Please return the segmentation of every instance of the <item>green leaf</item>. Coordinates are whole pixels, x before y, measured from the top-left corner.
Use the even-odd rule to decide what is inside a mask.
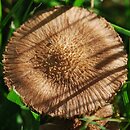
[[[38,130],[40,121],[40,115],[32,111],[27,107],[24,105],[20,97],[16,92],[16,91],[12,89],[9,93],[7,97],[8,99],[9,100],[14,103],[20,106],[21,108],[22,113],[20,114],[22,114],[23,124],[23,130]]]
[[[20,97],[16,92],[16,91],[12,89],[7,96],[7,99],[13,102],[22,107],[23,105],[24,107],[24,105]]]
[[[35,119],[35,120],[40,121],[40,115],[32,111],[31,112],[32,114]]]
[[[84,2],[84,0],[75,0],[73,6],[82,6]]]
[[[61,4],[59,2],[55,0],[51,0],[50,3],[50,7],[57,6]]]

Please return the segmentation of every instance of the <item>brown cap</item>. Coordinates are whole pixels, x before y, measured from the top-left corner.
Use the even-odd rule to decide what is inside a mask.
[[[95,111],[108,103],[119,89],[127,77],[126,70],[127,59],[121,39],[108,22],[104,19],[82,8],[74,7],[55,7],[39,13],[25,23],[14,33],[5,50],[4,59],[5,81],[8,87],[16,89],[25,103],[40,113],[46,113],[54,116],[73,117],[74,115],[91,114]]]

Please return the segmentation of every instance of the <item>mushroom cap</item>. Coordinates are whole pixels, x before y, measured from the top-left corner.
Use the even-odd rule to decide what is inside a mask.
[[[105,19],[85,9],[77,7],[66,7],[62,6],[60,7],[55,7],[44,11],[37,14],[26,22],[19,28],[16,31],[6,47],[3,60],[4,66],[5,82],[9,88],[14,88],[19,93],[25,104],[31,107],[40,113],[50,114],[52,116],[71,117],[78,115],[86,114],[91,115],[92,113],[110,102],[113,97],[120,88],[123,82],[126,80],[127,74],[126,66],[127,62],[127,58],[121,38],[119,36]]]

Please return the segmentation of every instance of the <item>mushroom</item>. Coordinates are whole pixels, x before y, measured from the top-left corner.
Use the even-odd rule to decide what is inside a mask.
[[[75,7],[69,7],[62,6],[49,9],[37,14],[26,22],[19,28],[14,33],[5,49],[5,52],[3,57],[5,81],[9,89],[14,88],[18,92],[25,104],[42,114],[48,114],[52,116],[66,117],[69,118],[77,115],[81,115],[85,114],[90,115],[110,102],[125,80],[127,76],[126,63],[127,65],[127,58],[121,38],[119,36],[105,19],[83,8]]]

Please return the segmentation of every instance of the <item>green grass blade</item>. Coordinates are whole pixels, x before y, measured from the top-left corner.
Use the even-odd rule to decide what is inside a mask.
[[[32,0],[31,1],[23,17],[23,22],[27,19],[31,8],[34,1]]]
[[[35,120],[40,121],[40,115],[32,111],[31,112],[32,114],[35,119]]]
[[[112,122],[116,122],[121,123],[122,121],[126,121],[124,119],[112,118],[108,118],[105,120]]]
[[[128,106],[126,105],[130,103],[127,90],[126,89],[123,93],[123,97],[124,105],[126,106]]]
[[[130,36],[130,30],[125,29],[121,27],[114,24],[111,25],[115,28],[116,31],[123,34],[127,36]]]
[[[13,12],[16,12],[20,7],[24,0],[18,0],[16,4],[15,4],[13,8],[8,14],[5,18],[2,23],[2,28],[4,28],[12,16]]]
[[[43,3],[38,4],[35,8],[34,6],[33,10],[30,12],[30,15],[33,15],[35,12]]]
[[[125,127],[120,130],[128,130],[128,128],[130,124],[130,122],[128,122]]]
[[[84,0],[75,0],[73,6],[82,6],[84,2]]]
[[[15,91],[15,90],[12,89],[9,93],[7,97],[7,99],[13,102],[14,103],[15,103],[20,106],[24,106],[24,105],[20,97]]]

